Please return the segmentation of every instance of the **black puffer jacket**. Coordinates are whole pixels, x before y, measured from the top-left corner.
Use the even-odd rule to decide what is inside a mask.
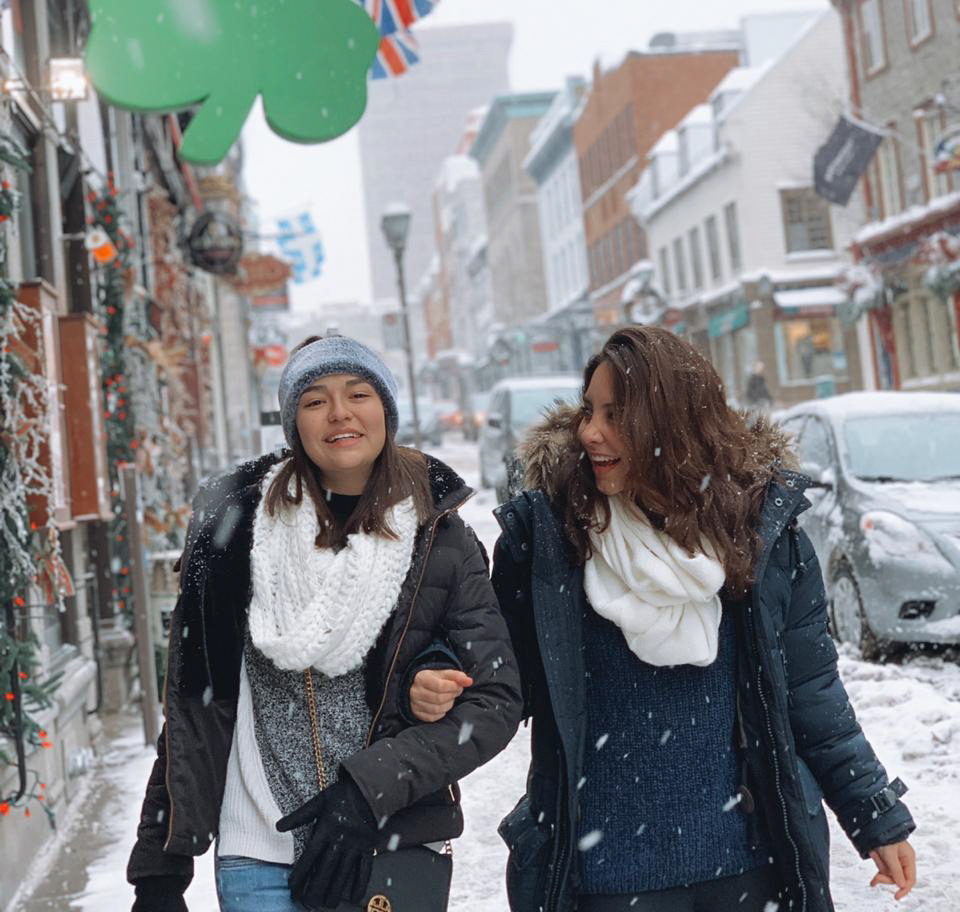
[[[903,802],[899,780],[893,786],[860,728],[837,671],[837,653],[828,631],[824,583],[812,546],[794,520],[809,505],[802,493],[809,479],[786,471],[769,488],[760,531],[763,544],[751,596],[739,604],[724,603],[737,621],[737,681],[741,750],[747,765],[745,782],[755,800],[752,822],[763,828],[796,912],[830,912],[828,831],[822,799],[832,808],[849,838],[864,858],[871,849],[905,839],[915,826]],[[565,486],[562,454],[573,451],[571,416],[557,412],[542,430],[537,448],[527,453],[527,481],[540,490],[522,494],[496,511],[503,530],[494,557],[493,583],[511,631],[523,679],[525,717],[533,717],[532,758],[526,793],[500,827],[510,850],[507,879],[512,912],[567,912],[576,908],[578,789],[570,786],[581,781],[586,735],[586,694],[581,621],[586,604],[582,568],[576,565],[556,508]]]
[[[458,837],[463,825],[456,782],[503,750],[515,732],[520,715],[519,677],[506,626],[497,608],[480,544],[455,511],[472,493],[450,468],[427,456],[435,507],[432,517],[419,529],[412,562],[395,610],[366,661],[367,698],[373,718],[367,747],[343,763],[378,819],[389,819],[382,829],[384,841],[397,833],[401,847]],[[141,814],[138,837],[126,871],[129,882],[172,874],[189,882],[195,857],[204,853],[216,837],[236,714],[246,613],[249,602],[252,526],[263,477],[279,457],[268,455],[210,483],[198,494],[181,570],[181,593],[173,615],[165,696],[165,722]],[[443,643],[475,681],[444,720],[428,725],[415,723],[402,711],[401,696],[408,686],[401,674],[437,642]]]

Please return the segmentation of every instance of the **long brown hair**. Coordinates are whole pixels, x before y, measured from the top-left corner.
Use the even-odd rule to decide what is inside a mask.
[[[392,434],[388,432],[382,450],[377,459],[355,510],[342,527],[330,509],[319,481],[317,468],[307,454],[298,433],[292,444],[292,454],[280,470],[265,495],[265,507],[271,517],[287,508],[301,505],[305,491],[315,506],[319,522],[319,532],[315,541],[318,548],[339,547],[345,544],[348,535],[361,531],[396,539],[396,531],[390,527],[386,515],[392,507],[411,496],[420,522],[425,521],[431,513],[433,502],[425,458],[419,451],[398,446]],[[320,338],[312,335],[291,351],[291,355]]]
[[[766,487],[787,455],[785,437],[763,420],[750,427],[742,414],[727,405],[723,384],[712,365],[692,346],[665,329],[637,326],[616,331],[584,369],[584,392],[601,364],[608,364],[612,372],[618,430],[629,450],[630,466],[627,488],[653,523],[691,553],[701,548],[704,537],[713,546],[726,571],[726,590],[735,595],[743,594],[751,584],[754,564],[760,549],[758,528]],[[582,562],[591,555],[589,531],[602,532],[611,521],[607,498],[598,489],[588,460],[580,458],[574,470],[564,507],[566,532]]]

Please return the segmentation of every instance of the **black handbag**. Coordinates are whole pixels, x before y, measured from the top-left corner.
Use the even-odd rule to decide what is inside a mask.
[[[372,872],[365,896],[360,904],[342,903],[334,909],[317,909],[310,912],[447,912],[451,886],[453,862],[451,845],[447,841],[443,854],[421,845],[375,854]],[[319,787],[323,791],[327,786],[319,729],[319,723],[311,670],[307,668],[304,672]]]

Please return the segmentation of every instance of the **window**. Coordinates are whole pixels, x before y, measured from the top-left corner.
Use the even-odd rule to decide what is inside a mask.
[[[682,238],[678,238],[673,241],[673,251],[676,275],[678,293],[682,294],[686,293],[687,289],[686,262]]]
[[[841,377],[846,375],[847,364],[842,335],[838,319],[834,317],[816,317],[803,320],[784,320],[776,324],[776,341],[780,379],[782,383],[811,383],[822,377]]]
[[[920,142],[924,179],[928,200],[950,193],[951,188],[949,173],[938,173],[935,168],[936,158],[936,148],[944,134],[944,120],[940,110],[930,110],[917,113],[917,126],[918,138]]]
[[[931,36],[933,32],[933,20],[930,0],[904,0],[906,16],[908,38],[912,46],[917,46]]]
[[[797,449],[797,454],[802,467],[811,466],[822,470],[830,466],[832,462],[832,449],[830,444],[829,433],[821,420],[811,416],[804,427],[800,437]]]
[[[727,235],[729,256],[731,265],[731,270],[735,273],[739,273],[742,268],[742,262],[737,213],[736,202],[731,202],[724,207],[724,217]]]
[[[716,216],[712,215],[705,220],[705,230],[710,268],[711,278],[714,282],[719,281],[722,277],[722,272],[720,252],[719,235]]]
[[[886,138],[879,148],[876,159],[880,202],[882,209],[882,217],[888,217],[900,213],[904,207],[900,153],[895,136],[895,124],[890,124],[891,135]]]
[[[659,265],[659,276],[663,289],[667,296],[672,295],[672,282],[669,265],[669,249],[665,246],[660,248],[658,255]]]
[[[25,72],[26,66],[24,31],[22,17],[18,3],[11,4],[0,2],[0,42],[2,48],[13,61],[16,68],[21,72]]]
[[[862,0],[860,7],[860,20],[862,36],[862,49],[865,74],[871,75],[882,69],[886,64],[886,52],[883,21],[880,0]]]
[[[693,283],[694,290],[699,290],[703,288],[704,284],[704,279],[700,232],[698,226],[689,230],[688,236]]]
[[[832,249],[833,245],[828,204],[810,188],[794,190],[782,190],[780,194],[787,252],[791,253],[808,251]]]

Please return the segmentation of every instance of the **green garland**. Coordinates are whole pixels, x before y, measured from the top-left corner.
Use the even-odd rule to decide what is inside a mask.
[[[44,537],[50,530],[38,530],[31,524],[27,496],[46,493],[42,473],[34,460],[36,443],[45,433],[37,416],[46,405],[42,379],[32,375],[15,343],[28,322],[37,318],[16,301],[16,288],[8,279],[7,223],[19,206],[18,194],[5,179],[0,184],[0,379],[0,587],[0,725],[0,772],[5,777],[17,761],[6,744],[15,744],[19,734],[25,748],[52,748],[49,737],[33,716],[51,706],[59,678],[40,679],[39,642],[23,617],[27,612],[29,595],[45,553]],[[45,787],[35,770],[27,770],[27,787],[21,798],[0,791],[0,819],[9,816],[12,807],[23,806],[25,815],[30,816],[30,802],[43,802]],[[25,153],[12,138],[0,134],[0,172],[4,165],[23,172],[31,170]],[[53,816],[45,802],[43,806],[52,824]]]
[[[91,227],[99,227],[107,234],[116,251],[115,257],[97,270],[97,310],[104,342],[101,358],[101,369],[105,409],[104,419],[105,423],[113,518],[110,525],[111,569],[113,576],[113,597],[124,613],[129,603],[130,585],[129,573],[130,555],[126,522],[122,507],[118,464],[134,462],[136,453],[136,426],[125,370],[125,348],[124,317],[126,278],[130,268],[134,247],[132,240],[121,228],[122,214],[112,173],[108,173],[107,186],[99,193],[91,191],[87,199],[92,214],[87,220]]]

